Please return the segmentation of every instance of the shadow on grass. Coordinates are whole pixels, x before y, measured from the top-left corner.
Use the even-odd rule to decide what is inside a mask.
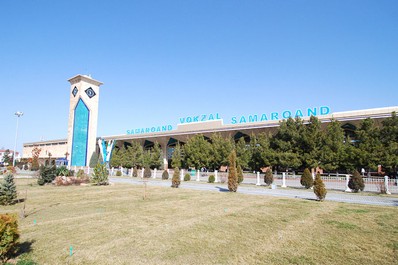
[[[19,244],[19,248],[16,254],[18,256],[25,254],[29,254],[27,253],[31,252],[33,243],[35,243],[35,240],[30,240],[32,241],[26,241]]]
[[[215,187],[218,188],[220,192],[229,192],[229,189],[224,188],[217,186]]]

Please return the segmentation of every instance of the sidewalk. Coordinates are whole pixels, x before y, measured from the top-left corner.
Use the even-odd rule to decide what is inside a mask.
[[[394,196],[380,195],[364,195],[353,193],[347,193],[329,190],[325,200],[326,201],[331,201],[349,203],[374,205],[385,206],[398,206],[398,197]],[[312,190],[285,188],[270,189],[269,187],[263,186],[257,186],[243,185],[238,188],[238,193],[254,195],[259,195],[305,199],[310,200],[316,200],[316,197]],[[227,183],[216,183],[212,184],[208,183],[191,181],[187,182],[182,181],[179,188],[205,191],[222,192],[228,192],[228,188]],[[144,181],[140,178],[119,178],[111,177],[110,181],[114,183],[125,183],[137,185],[142,185]],[[147,185],[152,186],[171,187],[171,180],[148,179]]]

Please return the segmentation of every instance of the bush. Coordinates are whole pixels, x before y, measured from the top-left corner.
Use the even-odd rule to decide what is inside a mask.
[[[229,191],[234,192],[236,192],[238,187],[238,177],[236,171],[236,153],[233,149],[229,156],[229,162],[228,181],[228,187]]]
[[[133,172],[132,176],[134,177],[138,177],[138,172],[137,167],[135,167],[133,168]]]
[[[240,165],[238,165],[237,170],[238,180],[238,184],[242,183],[244,179],[243,173],[242,169]]]
[[[101,164],[99,163],[95,166],[94,171],[94,172],[90,180],[90,181],[96,185],[107,185],[109,184],[108,179],[109,172],[108,171],[106,168],[105,164]]]
[[[70,173],[68,169],[64,166],[62,166],[56,169],[56,175],[59,176],[65,176],[65,177],[70,175]]]
[[[51,183],[55,178],[57,174],[55,166],[41,166],[39,175],[38,182],[39,185],[43,185],[47,183]]]
[[[191,179],[191,177],[189,173],[186,173],[184,176],[184,181],[190,181]]]
[[[144,178],[150,178],[152,174],[151,170],[149,166],[147,166],[146,168],[145,166],[144,173]]]
[[[264,177],[264,181],[268,186],[272,184],[274,180],[272,172],[270,168],[268,168],[265,173]]]
[[[87,176],[84,171],[83,169],[79,169],[76,175],[77,178],[83,178]]]
[[[301,185],[308,189],[312,187],[314,183],[314,181],[310,172],[308,168],[306,168],[303,173],[300,180]]]
[[[120,177],[121,175],[122,177],[122,173],[119,169],[116,173],[116,176]]]
[[[317,173],[315,178],[314,185],[314,192],[317,197],[319,201],[323,201],[325,199],[327,192],[324,184],[319,173]]]
[[[355,170],[348,183],[348,187],[353,191],[356,192],[363,191],[365,186],[363,179],[359,172],[356,170]]]
[[[180,184],[180,172],[178,167],[174,169],[174,171],[172,179],[172,183],[171,187],[178,188]]]
[[[208,178],[208,183],[214,183],[215,181],[215,176],[214,175],[210,175]]]
[[[0,214],[0,262],[4,263],[13,255],[16,253],[19,239],[20,235],[18,229],[17,216],[8,214]]]
[[[164,170],[162,174],[162,178],[163,180],[167,180],[169,178],[169,174],[167,170]]]
[[[16,186],[14,180],[13,174],[11,173],[7,173],[3,181],[0,185],[0,204],[3,205],[8,205],[12,204],[17,197],[17,193]]]

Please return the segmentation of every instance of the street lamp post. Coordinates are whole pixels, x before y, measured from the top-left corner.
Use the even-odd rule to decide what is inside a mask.
[[[17,118],[16,128],[15,141],[13,153],[13,167],[15,167],[15,161],[16,149],[17,143],[18,129],[18,125],[19,119],[22,115],[23,117],[23,112],[18,111],[14,114],[18,117]]]

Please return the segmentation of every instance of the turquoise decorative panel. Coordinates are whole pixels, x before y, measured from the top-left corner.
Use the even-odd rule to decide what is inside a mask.
[[[71,166],[86,166],[87,151],[88,143],[89,116],[90,112],[83,100],[79,99],[74,111],[74,117],[73,136],[72,145]]]

